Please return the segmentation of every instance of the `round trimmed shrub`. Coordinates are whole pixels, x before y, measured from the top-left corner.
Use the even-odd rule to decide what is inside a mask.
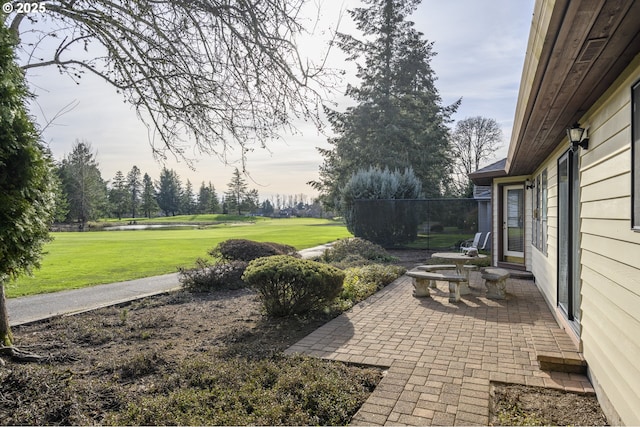
[[[305,313],[331,302],[341,293],[344,274],[341,270],[323,263],[281,255],[276,255],[251,261],[247,267],[242,277],[245,282],[256,289],[268,314],[274,316],[285,316]]]
[[[243,239],[230,239],[220,243],[208,253],[212,256],[230,261],[243,261],[248,262],[258,258],[266,257],[276,255],[287,255],[295,257],[299,257],[297,250],[292,246],[271,242],[259,242]]]

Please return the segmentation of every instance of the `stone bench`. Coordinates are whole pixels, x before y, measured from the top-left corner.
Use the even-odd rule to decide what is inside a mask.
[[[426,265],[422,265],[415,267],[415,269],[423,271],[431,272],[441,270],[455,270],[456,266],[453,264],[430,264]]]
[[[414,268],[420,270],[431,272],[443,270],[457,270],[457,266],[453,264],[434,264],[430,265],[421,265]],[[461,289],[461,294],[463,295],[468,294],[472,291],[468,288],[470,273],[472,271],[478,270],[478,265],[464,265],[462,272],[466,279],[467,284],[462,284]],[[432,283],[429,287],[434,288],[436,283]]]
[[[487,289],[487,298],[494,299],[505,299],[506,291],[506,280],[509,278],[510,274],[507,270],[499,268],[489,267],[482,270],[482,277],[485,281],[485,285]]]
[[[445,270],[456,270],[456,266],[452,264],[430,264],[428,265],[421,265],[414,268],[414,270],[417,270],[429,272],[435,272]],[[435,288],[436,284],[433,279],[429,284],[429,288]]]
[[[458,302],[460,299],[460,289],[459,284],[466,280],[464,276],[453,274],[446,274],[415,270],[411,270],[406,273],[406,275],[413,278],[413,283],[415,289],[413,295],[417,297],[430,297],[429,287],[435,287],[435,282],[439,280],[449,282],[449,302]]]

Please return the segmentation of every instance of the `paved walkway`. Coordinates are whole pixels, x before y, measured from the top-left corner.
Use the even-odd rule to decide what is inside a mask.
[[[81,312],[118,304],[133,300],[174,290],[180,287],[178,273],[164,275],[109,284],[99,285],[85,288],[7,299],[7,304],[10,326],[34,322],[56,316]]]
[[[118,304],[178,289],[180,285],[177,273],[164,275],[121,282],[94,286],[86,288],[22,297],[7,299],[7,304],[10,325],[13,326],[42,320],[56,316],[81,312]],[[310,258],[322,255],[331,243],[299,251],[303,258]]]
[[[404,276],[383,290],[317,330],[287,350],[288,354],[301,353],[327,359],[389,367],[388,371],[378,386],[353,419],[353,425],[487,425],[489,421],[490,382],[495,381],[561,388],[591,393],[593,389],[585,375],[540,371],[537,354],[542,352],[560,355],[577,351],[571,339],[559,328],[543,298],[532,281],[509,279],[506,301],[488,300],[478,272],[471,274],[472,294],[466,296],[458,303],[448,302],[448,283],[438,281],[438,289],[432,292],[432,298],[417,298],[412,296],[413,287],[410,278]]]

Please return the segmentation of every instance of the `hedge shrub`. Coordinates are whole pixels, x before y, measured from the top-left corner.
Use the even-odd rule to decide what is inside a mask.
[[[248,262],[258,258],[266,257],[276,255],[287,255],[295,257],[299,257],[297,250],[292,246],[271,242],[259,242],[243,239],[230,239],[220,243],[209,252],[212,257],[230,261],[244,261]]]
[[[340,295],[340,299],[352,301],[354,304],[367,298],[394,281],[405,273],[406,269],[404,267],[392,265],[371,264],[366,266],[350,268],[345,271],[345,279],[343,283],[343,289]]]
[[[331,247],[325,251],[321,259],[323,262],[332,263],[340,263],[346,261],[354,262],[363,259],[369,262],[382,263],[387,263],[397,261],[397,259],[389,254],[384,248],[372,242],[361,238],[356,237],[339,240]]]
[[[277,255],[254,260],[249,263],[242,278],[248,284],[256,289],[268,314],[274,316],[286,316],[304,313],[330,303],[340,294],[345,273],[334,267],[318,262],[296,258],[284,255]]]
[[[196,260],[196,267],[193,269],[180,269],[179,280],[183,288],[192,292],[206,292],[221,289],[239,289],[247,286],[242,279],[242,276],[248,263],[243,261],[238,261],[220,262],[211,264],[206,260],[200,258]]]
[[[390,246],[410,242],[417,238],[417,232],[420,219],[412,200],[420,198],[422,193],[422,184],[410,167],[402,171],[371,167],[367,169],[361,169],[355,172],[340,190],[341,198],[341,209],[344,214],[347,228],[354,236],[361,237],[386,246]]]

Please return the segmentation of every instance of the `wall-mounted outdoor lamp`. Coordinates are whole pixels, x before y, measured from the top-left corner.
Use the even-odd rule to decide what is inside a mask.
[[[588,147],[589,138],[587,137],[587,133],[586,129],[582,128],[577,122],[572,127],[567,129],[567,134],[571,145],[570,150],[574,152],[577,148],[579,146],[586,150]]]
[[[535,182],[534,184],[531,180],[527,179],[525,182],[525,187],[527,190],[532,189],[535,187]]]

